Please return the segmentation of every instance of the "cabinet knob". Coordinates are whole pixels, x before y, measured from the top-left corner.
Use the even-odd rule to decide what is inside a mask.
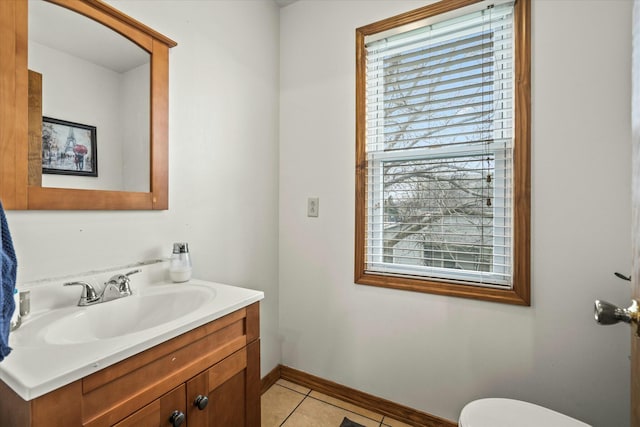
[[[199,410],[204,410],[208,404],[208,397],[203,395],[198,395],[194,401],[194,405],[198,407]]]
[[[184,422],[186,417],[185,418],[185,414],[177,410],[175,410],[172,414],[169,419],[169,421],[173,427],[177,427],[181,426]]]

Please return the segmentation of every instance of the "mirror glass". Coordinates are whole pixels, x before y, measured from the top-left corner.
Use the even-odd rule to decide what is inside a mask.
[[[139,192],[150,192],[150,53],[116,32],[85,16],[43,0],[29,0],[29,25],[28,68],[42,75],[42,115],[46,117],[43,129],[43,164],[42,187],[48,187]]]

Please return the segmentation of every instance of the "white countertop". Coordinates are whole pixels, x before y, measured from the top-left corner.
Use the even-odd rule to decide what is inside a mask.
[[[143,267],[143,273],[131,276],[131,285],[134,295],[117,300],[79,308],[77,303],[81,287],[62,287],[63,280],[58,283],[40,283],[30,288],[32,313],[24,319],[20,328],[10,334],[9,343],[13,350],[0,364],[0,378],[24,400],[31,400],[200,326],[263,299],[264,292],[194,279],[181,284],[171,284],[163,278],[167,274],[158,274],[159,268],[167,268],[164,264]],[[178,289],[202,291],[212,295],[192,310],[174,320],[149,326],[132,325],[133,333],[91,340],[72,340],[66,341],[58,336],[53,341],[39,331],[51,324],[51,320],[64,317],[68,325],[75,316],[90,315],[114,312],[107,317],[116,316],[118,310],[127,310],[142,295],[153,295]],[[153,313],[154,318],[164,310],[173,310],[169,307],[158,306]],[[107,279],[96,279],[100,274],[90,276],[94,283]],[[114,272],[104,273],[100,275],[107,278]],[[75,277],[71,280],[88,279],[85,277]],[[99,308],[90,313],[84,311]],[[65,333],[58,331],[58,335]]]

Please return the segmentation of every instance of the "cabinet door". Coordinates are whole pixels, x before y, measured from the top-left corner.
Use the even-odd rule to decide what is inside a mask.
[[[179,424],[179,420],[174,423],[174,420],[185,419],[186,417],[185,385],[183,384],[160,398],[142,408],[120,422],[114,425],[114,427],[172,427]],[[181,425],[186,427],[184,420]]]
[[[187,383],[187,416],[190,427],[260,427],[259,386],[259,340],[226,358],[206,371],[195,377]]]

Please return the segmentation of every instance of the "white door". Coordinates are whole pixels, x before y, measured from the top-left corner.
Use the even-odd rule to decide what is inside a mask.
[[[632,248],[633,254],[632,277],[632,299],[640,302],[640,2],[635,0],[633,11],[633,48],[632,71],[632,180]],[[636,322],[632,324],[631,335],[631,427],[640,427],[640,350],[639,343],[637,317]]]
[[[640,316],[638,302],[640,302],[640,0],[634,0],[633,16],[632,85],[632,220],[632,250],[631,305],[627,308],[619,308],[603,301],[596,301],[595,313],[597,321],[602,324],[611,324],[623,321],[631,324],[630,332],[631,346],[631,391],[630,395],[631,415],[631,427],[640,427],[640,333],[639,324]]]

